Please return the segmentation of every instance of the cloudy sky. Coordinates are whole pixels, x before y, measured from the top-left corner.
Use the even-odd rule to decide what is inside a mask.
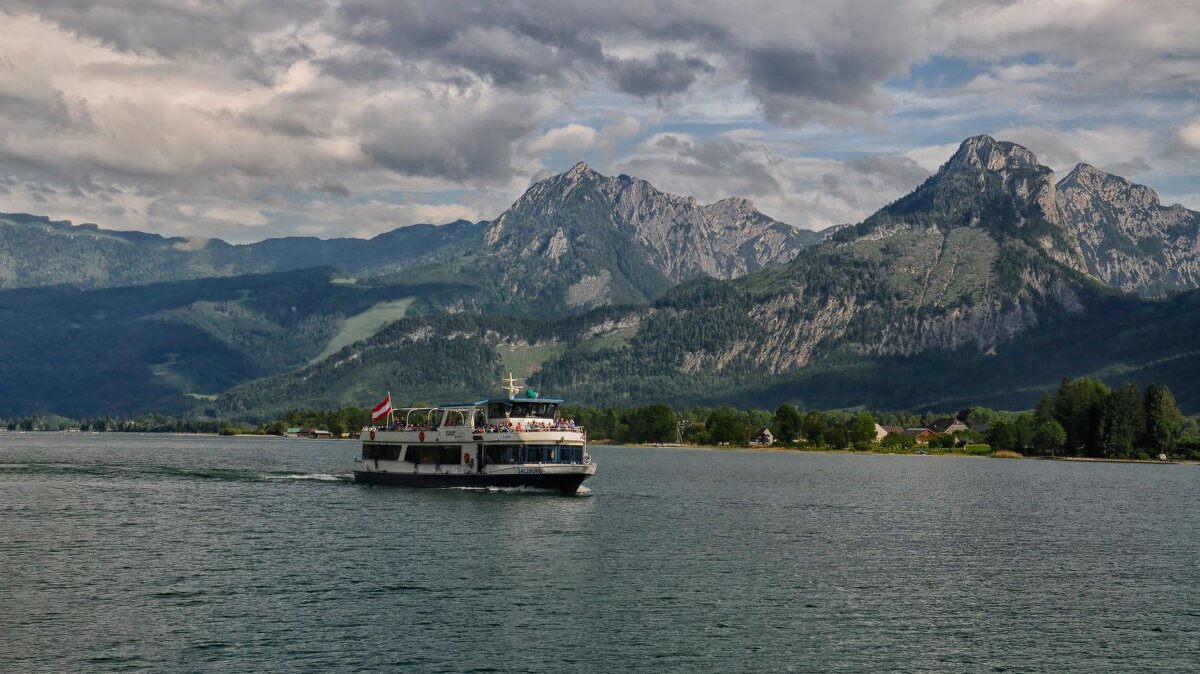
[[[807,0],[714,2],[701,0],[540,0],[487,2],[376,0],[0,0],[0,211],[37,213],[110,228],[214,236],[241,243],[278,235],[367,236],[411,223],[494,218],[532,181],[584,159],[601,172],[635,174],[670,192],[694,195],[703,201],[745,195],[771,216],[808,229],[860,219],[935,171],[963,138],[983,132],[1024,144],[1060,173],[1082,160],[1152,186],[1167,200],[1200,209],[1200,3],[1174,0]]]

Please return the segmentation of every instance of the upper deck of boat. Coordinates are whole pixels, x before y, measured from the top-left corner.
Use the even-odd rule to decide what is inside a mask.
[[[486,398],[470,402],[445,404],[441,406],[397,409],[389,413],[389,424],[364,428],[361,438],[377,442],[416,443],[473,442],[492,443],[535,443],[582,444],[586,439],[586,430],[569,419],[559,419],[558,412],[563,399],[542,397],[530,387],[520,396],[521,388],[510,372],[504,388],[509,395],[499,398]]]
[[[483,427],[477,428],[455,427],[423,428],[419,426],[409,427],[387,427],[377,428],[372,436],[369,428],[363,432],[363,439],[383,443],[425,444],[471,442],[488,444],[495,443],[534,444],[581,444],[587,440],[583,427],[562,425],[539,425],[534,428],[515,424],[511,427]]]

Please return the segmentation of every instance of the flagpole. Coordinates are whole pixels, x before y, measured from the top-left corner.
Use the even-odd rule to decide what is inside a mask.
[[[389,389],[387,397],[389,407],[388,416],[388,424],[390,428],[394,420],[393,418],[394,410],[394,406]]]

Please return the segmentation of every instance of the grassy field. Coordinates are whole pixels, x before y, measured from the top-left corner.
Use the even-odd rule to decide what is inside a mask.
[[[540,368],[541,364],[562,352],[566,346],[562,344],[539,344],[530,346],[522,346],[511,348],[501,345],[497,347],[506,372],[512,371],[515,376],[522,377],[530,376]]]
[[[579,344],[580,348],[592,353],[604,348],[624,346],[638,331],[637,325],[619,329],[610,334],[601,336],[593,337]]]
[[[346,346],[370,337],[386,324],[403,318],[415,299],[410,297],[392,301],[381,302],[361,313],[346,319],[338,333],[333,336],[327,346],[312,362],[318,362]]]

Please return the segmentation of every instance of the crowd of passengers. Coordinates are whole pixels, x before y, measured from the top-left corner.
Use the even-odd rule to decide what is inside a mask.
[[[534,421],[522,423],[508,423],[484,426],[476,426],[473,432],[480,433],[487,432],[494,433],[498,432],[547,431],[583,431],[582,426],[576,424],[573,419],[557,419],[544,422]],[[381,429],[387,431],[419,431],[436,430],[438,426],[430,424],[406,424],[397,422]],[[453,423],[447,423],[446,426],[458,426]]]
[[[533,421],[522,423],[507,423],[482,427],[476,427],[475,432],[509,432],[514,431],[518,432],[525,431],[581,431],[582,427],[577,425],[573,419],[557,419],[545,422]]]

